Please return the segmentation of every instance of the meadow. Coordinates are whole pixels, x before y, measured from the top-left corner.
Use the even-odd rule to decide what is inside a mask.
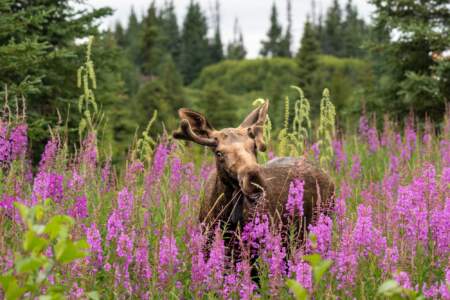
[[[286,109],[285,127],[279,135],[270,137],[270,122],[266,123],[265,136],[269,143],[269,152],[260,157],[261,163],[280,155],[302,155],[321,164],[334,180],[337,189],[335,207],[331,218],[320,214],[309,228],[309,238],[289,244],[289,251],[283,246],[279,232],[263,214],[245,226],[240,237],[242,257],[238,262],[226,257],[221,229],[217,229],[209,254],[204,251],[205,238],[198,220],[198,211],[206,178],[214,166],[211,153],[196,145],[187,145],[174,140],[165,133],[155,140],[145,132],[131,147],[125,164],[112,165],[106,150],[99,147],[100,132],[94,129],[85,129],[78,147],[74,150],[70,147],[63,127],[54,129],[37,166],[31,166],[27,132],[26,115],[6,106],[0,126],[0,248],[1,298],[78,299],[308,299],[450,299],[450,119],[448,114],[438,132],[430,121],[420,126],[411,115],[403,127],[386,118],[380,131],[365,114],[361,117],[356,134],[335,132],[332,104],[325,93],[320,124],[317,132],[311,128],[308,116],[309,108],[307,100],[300,94],[292,122]],[[302,204],[302,188],[293,184],[290,193],[293,202]],[[258,268],[258,281],[251,277],[252,267]],[[251,265],[251,256],[258,254],[257,266]]]

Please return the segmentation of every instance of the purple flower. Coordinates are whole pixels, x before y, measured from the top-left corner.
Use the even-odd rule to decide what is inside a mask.
[[[11,145],[8,139],[7,135],[8,131],[8,127],[6,123],[0,120],[0,163],[6,163],[10,161],[11,151]]]
[[[365,256],[370,252],[377,256],[381,256],[382,252],[386,247],[386,240],[378,229],[377,230],[372,222],[372,210],[371,206],[367,206],[360,204],[357,209],[358,213],[356,224],[353,231],[353,235],[354,245],[359,248],[360,252]]]
[[[311,148],[313,151],[315,159],[318,161],[320,156],[320,150],[319,143],[317,142],[315,143],[311,146]]]
[[[133,259],[133,245],[134,239],[133,235],[130,236],[123,232],[122,232],[119,237],[118,241],[117,242],[117,247],[116,251],[118,256],[124,259],[126,266],[130,265]]]
[[[45,147],[44,153],[42,155],[39,165],[39,171],[42,172],[49,171],[51,167],[52,167],[56,157],[58,149],[58,142],[55,138],[51,138],[47,143]]]
[[[209,270],[205,261],[204,253],[203,248],[205,241],[204,237],[199,229],[195,229],[190,232],[189,237],[190,235],[189,247],[191,250],[192,255],[191,260],[191,289],[200,299],[201,295],[200,291],[203,288],[209,273]]]
[[[133,207],[134,199],[132,191],[131,193],[125,186],[118,194],[117,200],[118,206],[118,211],[120,212],[122,220],[127,221],[125,220],[130,220],[133,211]]]
[[[345,152],[343,148],[343,144],[341,140],[335,139],[337,140],[333,140],[333,145],[335,157],[335,164],[338,171],[341,171],[342,167],[346,165],[347,159]]]
[[[143,172],[145,168],[143,163],[139,161],[133,161],[129,167],[127,169],[126,176],[125,174],[125,179],[128,184],[133,184],[135,181],[136,177],[139,173]]]
[[[82,219],[88,217],[87,200],[86,195],[81,195],[83,196],[77,196],[75,199],[73,207],[69,210],[69,215],[75,218],[76,219]]]
[[[262,258],[264,262],[268,265],[269,269],[269,274],[270,288],[272,295],[277,295],[279,289],[284,283],[283,278],[286,274],[286,262],[285,264],[286,251],[283,245],[282,240],[280,234],[275,234],[269,231],[266,237],[265,243],[265,247],[262,253]]]
[[[170,148],[163,144],[159,144],[157,148],[156,149],[153,160],[153,163],[151,171],[147,176],[147,185],[150,186],[155,182],[158,181],[163,174],[166,163],[167,158],[170,152]]]
[[[102,239],[99,231],[97,228],[96,223],[92,222],[90,226],[85,229],[88,244],[90,245],[90,256],[88,257],[88,261],[89,263],[94,265],[95,266],[94,271],[98,271],[101,266],[103,262],[103,261]]]
[[[409,278],[408,273],[402,271],[395,274],[394,273],[394,278],[397,282],[402,288],[411,290],[412,288],[411,282]]]
[[[16,159],[24,156],[26,152],[28,143],[27,130],[28,129],[27,124],[18,124],[12,131],[10,135],[11,147],[11,153],[12,159]]]
[[[332,271],[335,275],[338,281],[338,289],[346,289],[352,287],[355,283],[355,279],[357,275],[358,261],[358,256],[353,243],[353,239],[351,231],[344,231],[341,237],[340,245],[338,249],[333,255],[333,259],[335,263],[333,264]]]
[[[352,159],[352,166],[351,170],[350,175],[353,180],[357,180],[360,177],[361,173],[361,163],[360,159],[358,155],[354,155]]]
[[[269,223],[267,215],[261,215],[257,214],[251,221],[245,225],[243,230],[242,237],[242,241],[248,245],[252,249],[256,249],[256,250],[260,248],[260,244],[264,244],[267,236],[269,232]]]
[[[368,139],[369,151],[372,153],[374,153],[379,149],[380,145],[378,134],[376,127],[372,127],[368,130],[367,135]]]
[[[295,280],[299,283],[306,289],[310,291],[311,293],[313,285],[312,272],[312,267],[306,262],[302,260],[301,260],[297,263],[290,263],[289,271],[290,273],[295,275]]]
[[[245,259],[239,262],[238,262],[236,267],[236,271],[241,274],[240,282],[239,295],[240,299],[246,300],[247,299],[251,299],[254,291],[256,288],[256,286],[251,277],[251,267],[249,263],[248,259]]]
[[[207,289],[214,290],[218,291],[222,289],[224,277],[223,276],[225,264],[225,251],[224,242],[222,238],[221,232],[217,229],[216,229],[214,242],[212,246],[207,264],[208,275],[206,279]]]
[[[107,241],[110,241],[119,237],[119,236],[125,229],[121,216],[121,214],[115,210],[113,210],[108,219],[107,224],[107,238],[106,236]]]
[[[171,161],[171,167],[170,184],[172,189],[175,190],[180,184],[182,179],[182,175],[181,171],[182,167],[182,163],[180,159],[178,157],[174,157]]]
[[[443,208],[438,207],[432,212],[431,216],[430,227],[433,239],[434,239],[438,255],[439,254],[442,258],[450,254],[450,202],[450,198],[447,198],[445,204]]]
[[[96,133],[92,131],[87,135],[83,142],[83,150],[81,154],[81,159],[84,164],[90,169],[92,170],[95,168],[97,161],[97,138]]]
[[[56,173],[39,172],[36,177],[34,181],[33,187],[33,191],[34,201],[43,200],[50,198],[57,203],[60,203],[63,198],[64,194],[63,189],[63,176]]]
[[[289,190],[288,199],[286,203],[286,211],[288,212],[289,216],[293,218],[293,217],[297,216],[302,219],[304,213],[303,206],[304,181],[297,179],[293,179],[295,180],[291,181]],[[295,214],[297,211],[297,215]]]
[[[319,218],[315,225],[310,224],[308,228],[311,234],[315,235],[316,239],[316,243],[311,242],[311,240],[308,240],[307,245],[308,250],[321,254],[323,257],[327,258],[329,255],[329,251],[331,247],[332,237],[332,221],[330,217],[320,214]]]
[[[347,208],[346,207],[346,199],[348,199],[351,195],[351,189],[349,185],[345,182],[344,181],[341,185],[341,189],[339,197],[337,197],[334,210],[336,214],[336,219],[338,223],[340,230],[342,231],[344,225],[346,220],[346,216],[345,218]]]
[[[164,230],[164,233],[160,240],[159,245],[159,259],[157,268],[158,274],[159,285],[161,289],[167,286],[172,277],[176,274],[180,264],[180,261],[178,257],[178,250],[175,239],[172,234],[167,233],[167,230]]]
[[[359,133],[363,138],[367,138],[368,134],[369,126],[367,118],[365,115],[362,115],[359,120],[359,130],[358,128]]]

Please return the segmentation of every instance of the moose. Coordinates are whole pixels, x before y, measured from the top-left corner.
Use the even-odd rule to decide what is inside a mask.
[[[330,177],[317,166],[303,157],[298,158],[288,157],[275,158],[264,165],[259,165],[257,161],[257,153],[266,151],[266,144],[264,140],[263,127],[267,117],[269,104],[267,99],[264,104],[253,110],[237,128],[227,128],[219,130],[215,130],[209,121],[200,113],[182,107],[178,112],[181,120],[179,129],[172,134],[174,138],[193,142],[208,147],[214,152],[216,168],[208,178],[205,187],[205,195],[200,208],[199,221],[209,228],[213,228],[217,225],[226,226],[227,230],[232,232],[249,222],[256,213],[267,214],[275,223],[287,225],[287,221],[285,209],[291,181],[299,179],[304,181],[304,222],[302,227],[306,228],[312,222],[318,207],[325,210],[333,205],[334,185]]]

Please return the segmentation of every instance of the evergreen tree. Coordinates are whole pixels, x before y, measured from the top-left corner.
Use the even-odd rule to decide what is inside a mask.
[[[125,32],[120,22],[116,22],[114,32],[114,37],[117,43],[120,47],[125,48],[127,43],[126,44],[126,39]]]
[[[396,39],[377,40],[371,47],[373,53],[382,53],[383,57],[377,61],[377,67],[383,74],[373,98],[382,101],[383,108],[389,112],[405,116],[411,108],[422,118],[426,114],[435,119],[442,117],[445,111],[445,103],[449,101],[450,89],[450,62],[442,54],[450,44],[450,8],[447,0],[416,1],[412,0],[389,0],[389,5],[385,5],[385,1],[377,0],[370,1],[375,5],[375,27],[388,29],[390,35],[396,34]]]
[[[9,97],[13,100],[15,96],[24,96],[27,101],[27,108],[29,119],[31,143],[34,147],[42,147],[48,135],[48,127],[54,125],[58,122],[56,110],[65,113],[70,105],[74,108],[79,91],[74,80],[76,71],[81,62],[82,56],[77,56],[78,52],[82,47],[75,41],[90,35],[98,35],[98,19],[111,13],[110,8],[93,9],[89,11],[79,7],[75,7],[71,1],[54,1],[2,0],[0,4],[0,82],[1,88],[8,86]],[[78,124],[77,113],[71,113],[68,126],[74,126]],[[41,153],[41,149],[34,149],[33,153]]]
[[[292,33],[291,34],[292,26],[292,5],[291,0],[287,0],[287,26],[286,31],[281,43],[281,51],[279,56],[286,57],[291,57],[292,55],[291,51]]]
[[[352,0],[348,0],[345,9],[345,20],[342,26],[342,56],[347,57],[362,57],[364,54],[363,46],[363,42],[368,33],[364,21],[358,17],[358,12],[356,6],[352,5]]]
[[[207,35],[208,29],[206,19],[198,3],[191,1],[188,7],[187,14],[184,20],[181,41],[181,59],[180,64],[183,77],[185,84],[190,84],[195,80],[200,72],[209,62],[209,51]]]
[[[312,97],[313,91],[313,86],[314,76],[316,71],[318,67],[318,63],[317,58],[319,51],[319,47],[316,33],[313,25],[310,21],[308,17],[304,27],[303,35],[301,39],[300,47],[296,57],[296,61],[298,66],[298,85],[304,90],[306,97]]]
[[[246,50],[244,45],[243,36],[242,32],[239,26],[238,20],[239,19],[235,18],[233,30],[233,38],[232,42],[228,44],[227,49],[227,59],[240,60],[245,58],[246,54]]]
[[[130,13],[128,21],[128,25],[126,33],[126,47],[128,55],[130,59],[135,65],[140,66],[142,63],[140,52],[141,50],[141,25],[138,20],[133,7],[132,6]]]
[[[168,1],[170,2],[166,2],[164,7],[161,11],[160,17],[161,29],[162,48],[169,52],[171,55],[173,60],[177,66],[179,66],[179,62],[181,50],[181,38],[176,16],[175,9],[173,1]]]
[[[169,102],[170,106],[172,109],[172,115],[166,116],[168,118],[172,118],[174,114],[176,114],[177,110],[185,105],[183,89],[183,81],[181,75],[178,70],[170,54],[166,54],[163,58],[160,66],[159,75],[161,82],[165,88],[168,92],[166,98]]]
[[[223,45],[221,40],[220,25],[220,5],[218,0],[216,0],[215,13],[214,19],[215,21],[215,29],[214,36],[211,42],[210,49],[210,55],[211,63],[216,63],[222,60],[223,60],[224,56],[223,51]]]
[[[210,84],[205,87],[201,96],[199,104],[204,111],[208,113],[208,119],[211,120],[212,125],[216,128],[223,128],[230,127],[230,124],[234,124],[238,125],[237,114],[237,110],[236,108],[240,105],[236,101],[234,97],[225,92],[223,88],[216,84]]]
[[[163,52],[161,47],[163,38],[158,17],[157,12],[155,1],[153,1],[149,7],[147,14],[144,18],[142,24],[142,29],[141,50],[142,70],[141,70],[144,75],[152,76],[156,75],[157,68],[160,62],[160,58]]]
[[[261,41],[262,47],[259,53],[263,56],[275,57],[282,56],[283,52],[283,45],[282,28],[278,21],[278,16],[277,9],[275,3],[273,3],[270,19],[270,27],[267,33],[267,40]]]
[[[321,43],[322,53],[327,54],[338,56],[342,55],[342,12],[338,0],[334,0],[332,6],[327,10]]]

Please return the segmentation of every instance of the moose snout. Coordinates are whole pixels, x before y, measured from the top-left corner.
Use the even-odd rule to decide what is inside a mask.
[[[243,169],[238,172],[238,176],[239,184],[243,193],[251,199],[254,199],[258,197],[263,193],[264,189],[264,181],[262,176],[260,170],[259,166],[255,166],[249,167]]]

